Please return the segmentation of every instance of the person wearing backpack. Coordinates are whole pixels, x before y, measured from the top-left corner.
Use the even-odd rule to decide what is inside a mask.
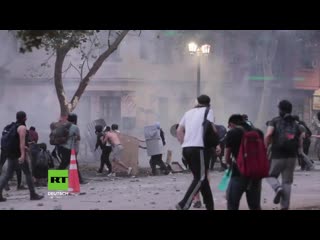
[[[108,174],[111,174],[112,172],[112,167],[111,163],[109,159],[109,156],[112,150],[112,148],[110,144],[109,143],[103,144],[102,142],[105,132],[108,132],[112,129],[108,126],[106,126],[106,129],[104,133],[103,131],[103,127],[102,125],[99,125],[95,126],[95,132],[97,136],[97,143],[96,141],[95,152],[100,146],[101,151],[102,151],[100,159],[100,167],[97,173],[102,173],[105,163],[108,169]]]
[[[293,178],[297,156],[302,153],[303,139],[303,135],[300,129],[299,125],[291,115],[292,109],[292,104],[286,100],[280,101],[278,106],[279,110],[279,116],[271,120],[268,124],[267,132],[265,138],[265,144],[268,146],[272,141],[271,158],[271,164],[269,173],[270,177],[266,179],[275,192],[274,204],[280,204],[281,210],[288,210],[290,205],[291,186],[293,182]],[[281,173],[282,182],[280,185],[278,178]]]
[[[7,133],[2,137],[1,141],[1,145],[7,154],[8,160],[8,166],[7,171],[4,176],[0,180],[0,202],[7,201],[2,195],[3,188],[6,186],[9,180],[12,176],[15,168],[20,167],[26,176],[27,183],[30,193],[30,200],[39,200],[44,197],[36,193],[28,163],[26,159],[27,155],[26,152],[26,148],[28,147],[26,139],[26,134],[27,130],[26,127],[26,123],[27,117],[25,112],[19,111],[16,115],[16,122],[12,125]]]
[[[57,169],[67,169],[70,163],[71,156],[71,152],[72,148],[74,148],[76,153],[76,155],[78,155],[80,142],[81,137],[80,136],[80,131],[78,126],[77,125],[77,115],[71,112],[68,116],[67,121],[71,124],[68,131],[68,136],[66,142],[62,144],[57,145],[57,151],[58,155],[61,160],[60,164]],[[79,168],[78,160],[78,158],[76,162],[77,164],[77,168],[80,184],[85,184],[85,183],[81,176]]]
[[[229,130],[227,133],[225,140],[226,144],[225,149],[225,159],[231,170],[231,176],[227,191],[227,210],[238,210],[243,193],[246,193],[247,204],[250,210],[261,210],[261,206],[260,202],[261,196],[261,178],[268,176],[268,162],[266,154],[266,150],[263,139],[263,133],[258,129],[256,129],[249,125],[240,114],[235,114],[229,117],[228,124]]]
[[[200,191],[202,195],[205,206],[207,210],[214,210],[214,203],[211,190],[207,176],[211,154],[214,148],[218,145],[216,141],[218,137],[214,136],[217,132],[213,124],[213,112],[210,108],[210,97],[206,95],[202,95],[197,98],[198,104],[192,109],[186,112],[180,122],[177,131],[177,137],[182,146],[182,153],[193,175],[193,180],[182,200],[176,205],[176,210],[185,210],[189,209],[192,203],[194,196]],[[209,138],[212,141],[208,141]]]

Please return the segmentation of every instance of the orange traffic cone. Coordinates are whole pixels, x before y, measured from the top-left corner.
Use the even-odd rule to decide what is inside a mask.
[[[69,172],[68,191],[72,193],[79,193],[80,191],[80,186],[78,173],[77,166],[76,154],[74,149],[72,149],[71,152],[71,157],[70,161]]]

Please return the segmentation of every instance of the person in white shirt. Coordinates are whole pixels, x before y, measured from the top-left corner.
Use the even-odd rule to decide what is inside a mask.
[[[210,97],[206,95],[202,95],[197,98],[198,105],[185,113],[180,122],[177,131],[177,137],[183,148],[183,156],[187,163],[192,173],[194,178],[183,199],[176,205],[176,209],[181,210],[186,210],[190,208],[194,197],[200,190],[207,210],[214,210],[214,204],[211,190],[207,176],[209,166],[211,149],[204,148],[203,135],[203,128],[202,124],[204,119],[205,112],[207,107],[210,107]],[[213,125],[213,112],[211,108],[208,113],[207,118]]]

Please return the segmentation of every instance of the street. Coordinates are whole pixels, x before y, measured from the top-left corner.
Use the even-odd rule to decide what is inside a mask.
[[[29,201],[29,190],[20,191],[16,191],[15,182],[10,182],[11,191],[4,191],[4,196],[7,197],[7,202],[0,202],[0,210],[173,210],[176,203],[181,200],[191,181],[192,177],[190,173],[179,173],[166,176],[155,176],[128,178],[111,178],[104,175],[97,176],[93,173],[87,173],[86,178],[89,182],[81,187],[81,194],[76,196],[63,196],[59,198],[52,199],[48,196],[46,187],[37,188],[38,193],[46,195],[44,199],[39,201]],[[309,172],[303,172],[296,170],[294,178],[294,183],[292,187],[291,209],[318,209],[320,206],[320,176],[319,178],[320,165],[316,165],[316,170]],[[226,210],[225,193],[218,190],[217,186],[222,176],[221,172],[214,171],[210,173],[210,184],[212,188],[215,204],[215,210]],[[270,186],[263,180],[262,194],[262,198],[261,202],[263,210],[269,210],[278,209],[279,206],[272,203],[274,195]],[[245,194],[241,201],[240,209],[247,210]],[[201,210],[205,210],[202,206]]]

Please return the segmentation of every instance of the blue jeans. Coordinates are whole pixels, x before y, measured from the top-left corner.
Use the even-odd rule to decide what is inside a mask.
[[[261,201],[261,180],[254,180],[247,178],[243,176],[232,176],[229,183],[227,191],[227,209],[230,210],[238,210],[239,208],[241,197],[245,191],[246,195],[248,206],[250,210],[261,210],[260,199]]]

